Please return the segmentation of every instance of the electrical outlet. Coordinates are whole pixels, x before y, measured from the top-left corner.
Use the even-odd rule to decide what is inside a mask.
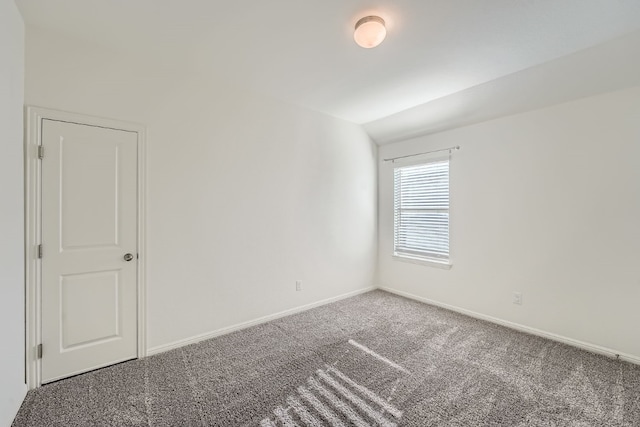
[[[302,285],[302,281],[298,280],[296,282],[296,291],[302,291],[303,289]]]
[[[514,292],[513,295],[513,304],[520,305],[522,305],[522,293],[518,292]]]

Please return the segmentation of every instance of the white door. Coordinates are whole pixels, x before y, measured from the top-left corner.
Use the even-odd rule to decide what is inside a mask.
[[[137,357],[137,133],[45,119],[42,123],[42,144],[45,150],[42,165],[42,261],[41,317],[42,345],[41,377],[44,383]]]

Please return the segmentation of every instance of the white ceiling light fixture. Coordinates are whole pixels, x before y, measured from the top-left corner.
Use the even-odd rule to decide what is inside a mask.
[[[364,48],[372,48],[378,46],[385,39],[387,31],[386,32],[385,22],[381,17],[375,16],[366,16],[357,21],[355,26],[354,39],[358,45]]]

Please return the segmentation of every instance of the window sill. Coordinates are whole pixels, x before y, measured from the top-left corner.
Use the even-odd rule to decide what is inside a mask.
[[[393,255],[394,260],[410,263],[428,266],[448,270],[452,268],[451,260],[447,261],[440,260],[419,258],[411,257],[404,255]]]

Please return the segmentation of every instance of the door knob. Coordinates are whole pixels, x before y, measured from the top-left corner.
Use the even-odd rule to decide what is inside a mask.
[[[124,260],[128,262],[129,261],[130,261],[135,257],[130,253],[128,253],[124,255]]]

